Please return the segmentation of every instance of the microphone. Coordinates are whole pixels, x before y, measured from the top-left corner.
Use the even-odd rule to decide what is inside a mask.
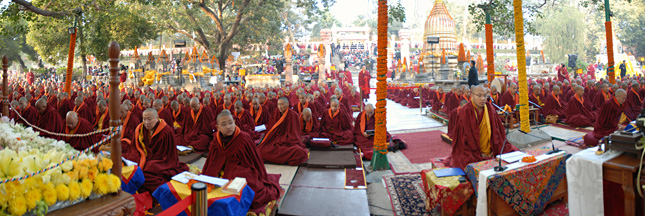
[[[494,171],[499,172],[503,171],[507,169],[507,167],[502,165],[502,159],[501,155],[503,154],[506,142],[507,142],[508,131],[508,127],[504,127],[506,128],[505,137],[505,139],[504,139],[502,148],[500,152],[498,162],[498,166],[494,167]]]
[[[533,102],[532,102],[529,100],[528,102],[533,105],[541,109],[542,107],[539,105]]]
[[[491,100],[491,104],[499,110],[503,112],[504,112],[505,115],[509,115],[509,113],[505,110],[494,103],[491,97],[489,95],[489,97]]]
[[[537,136],[533,135],[521,130],[517,130],[526,135],[527,135],[543,140],[547,140],[551,142],[552,146],[552,151],[550,151],[546,154],[552,154],[557,153],[561,151],[563,151],[556,148],[555,147],[553,141],[552,143],[552,139],[550,140]]]

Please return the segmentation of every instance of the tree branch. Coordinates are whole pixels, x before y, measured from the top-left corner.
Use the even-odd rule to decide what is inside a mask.
[[[206,38],[206,36],[203,30],[199,25],[196,19],[190,12],[187,5],[185,5],[186,9],[187,12],[185,14],[187,15],[189,19],[195,27],[198,34],[200,38],[203,42],[204,46],[208,49],[210,49],[210,44]]]
[[[202,11],[215,22],[216,25],[218,30],[219,30],[220,35],[223,35],[224,33],[224,29],[220,19],[219,18],[212,9],[205,4],[205,0],[200,0],[200,2],[196,2],[194,3],[198,4]]]
[[[28,2],[25,0],[12,0],[12,3],[13,2],[24,7],[28,10],[39,15],[53,17],[58,18],[62,18],[71,15],[76,11],[80,11],[81,9],[80,8],[76,8],[72,10],[68,11],[51,11],[39,8],[35,6],[30,2]]]
[[[250,2],[250,0],[244,0],[243,3],[238,10],[238,12],[234,22],[231,29],[226,36],[222,41],[225,43],[228,43],[237,32],[237,29],[239,26],[243,16],[245,13],[244,11]]]

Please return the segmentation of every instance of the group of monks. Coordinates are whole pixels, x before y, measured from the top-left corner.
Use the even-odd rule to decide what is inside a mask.
[[[190,147],[196,152],[204,153],[208,156],[202,174],[229,179],[244,176],[256,195],[250,210],[260,212],[266,204],[279,196],[278,175],[267,174],[263,164],[267,162],[279,164],[300,165],[308,160],[307,144],[314,147],[329,147],[335,145],[356,145],[362,152],[364,158],[371,159],[374,137],[366,132],[375,128],[374,107],[370,104],[363,105],[359,95],[353,86],[345,82],[341,84],[289,84],[282,88],[265,87],[244,89],[233,84],[221,90],[182,89],[126,86],[121,90],[119,97],[119,115],[122,126],[120,138],[123,157],[139,164],[143,171],[146,181],[139,191],[152,193],[156,188],[170,180],[172,176],[189,169],[187,165],[178,160],[177,145]],[[62,84],[51,81],[38,82],[31,85],[23,81],[11,80],[9,88],[12,108],[11,117],[19,123],[35,125],[45,131],[66,134],[84,134],[109,128],[109,96],[108,85],[101,83],[72,83],[72,94],[64,93]],[[42,136],[65,141],[78,150],[86,149],[97,142],[110,132],[80,137],[58,136],[51,133],[41,132]],[[329,143],[312,142],[313,138],[329,138]],[[362,105],[366,108],[355,119],[353,114]],[[263,132],[255,127],[265,125]],[[97,147],[92,152],[99,152]]]

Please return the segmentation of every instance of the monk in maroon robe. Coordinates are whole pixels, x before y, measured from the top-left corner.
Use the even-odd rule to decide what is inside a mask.
[[[643,106],[643,101],[639,94],[638,95],[637,89],[639,89],[639,87],[638,83],[634,82],[632,85],[631,89],[627,90],[626,105],[628,105],[627,109],[636,116],[641,113],[641,109]]]
[[[158,99],[155,99],[151,107],[157,110],[159,118],[164,120],[166,122],[174,122],[174,118],[172,113],[170,110],[163,108],[163,104],[162,100]]]
[[[625,128],[625,124],[629,123],[632,120],[628,118],[625,112],[629,108],[625,106],[626,97],[626,93],[623,89],[618,89],[615,93],[615,97],[605,102],[599,112],[594,127],[594,131],[583,136],[585,145],[592,146],[596,146],[599,144],[599,140],[617,130],[621,130]]]
[[[599,111],[605,102],[606,101],[611,99],[612,98],[612,94],[609,91],[610,89],[608,84],[602,84],[602,86],[601,90],[596,93],[594,100],[594,109],[596,112],[600,112]]]
[[[496,86],[492,85],[491,85],[490,89],[491,91],[490,95],[491,99],[491,103],[492,102],[497,105],[501,107],[503,107],[500,103],[501,98]]]
[[[462,107],[468,103],[468,101],[464,100],[462,100],[459,107],[452,110],[449,116],[448,124],[447,135],[449,138],[454,139],[453,137],[454,133],[454,130],[456,126],[459,122],[458,117],[459,117],[459,113]]]
[[[575,93],[572,98],[567,105],[566,110],[566,123],[572,127],[584,127],[591,126],[595,122],[596,116],[594,112],[588,106],[584,105],[589,102],[587,102],[584,96],[584,88],[580,86],[575,88]]]
[[[58,110],[61,117],[66,116],[67,112],[71,111],[72,110],[74,106],[72,102],[69,97],[67,92],[62,92],[58,94],[58,102],[56,108]]]
[[[109,111],[107,107],[107,102],[104,100],[99,100],[97,103],[95,119],[94,126],[97,130],[101,130],[109,127],[109,119],[110,119],[109,115]]]
[[[255,123],[253,118],[250,113],[243,108],[243,102],[239,100],[235,103],[234,111],[233,109],[236,120],[236,125],[243,131],[247,133],[255,140],[260,138],[262,134],[255,132]]]
[[[439,87],[435,92],[434,101],[433,99],[432,105],[432,109],[433,111],[437,111],[441,110],[445,102],[446,97],[446,93],[444,92],[442,87]]]
[[[409,94],[407,98],[406,97],[407,102],[406,106],[410,108],[419,108],[420,106],[420,101],[418,88],[414,88]]]
[[[533,91],[530,95],[529,93],[529,101],[533,103],[534,104],[529,104],[534,106],[537,105],[541,107],[543,107],[545,104],[545,100],[544,95],[541,94],[541,89],[538,85],[534,85],[533,87]]]
[[[503,108],[507,106],[512,110],[515,110],[516,106],[517,103],[518,105],[519,99],[519,95],[517,95],[517,86],[514,84],[510,84],[506,92],[503,93],[501,97],[498,105]]]
[[[443,112],[447,115],[449,115],[452,110],[458,107],[460,102],[462,99],[461,94],[463,93],[453,87],[451,90],[451,92],[450,96],[446,96],[445,102],[443,106],[442,111]]]
[[[172,101],[170,104],[172,111],[174,121],[168,124],[174,129],[175,133],[176,134],[180,134],[182,131],[185,115],[186,112],[183,111],[177,101]]]
[[[77,113],[73,111],[69,111],[66,117],[66,121],[65,134],[71,135],[76,134],[84,134],[89,133],[94,131],[91,123],[84,119],[79,117]],[[88,148],[101,140],[101,134],[94,134],[94,135],[79,137],[64,137],[63,140],[68,143],[77,150],[82,151]],[[98,147],[91,150],[95,153],[98,153]]]
[[[288,98],[284,97],[278,100],[278,109],[272,114],[268,124],[267,125],[267,132],[263,139],[258,146],[258,149],[264,160],[274,163],[281,164],[286,164],[294,166],[300,165],[308,160],[308,152],[302,142],[301,138],[299,117],[297,113],[289,108],[289,103]]]
[[[143,172],[145,179],[144,183],[139,190],[140,193],[149,192],[154,192],[159,186],[168,182],[171,178],[179,173],[189,170],[187,165],[179,161],[174,136],[173,129],[165,123],[162,119],[160,120],[155,109],[148,109],[143,112],[143,122],[135,128],[134,133],[133,145],[129,146],[130,150],[122,155],[127,159],[136,162]]]
[[[94,123],[95,119],[94,113],[90,106],[87,105],[84,101],[83,97],[80,96],[75,98],[75,106],[73,110],[74,112],[78,113],[79,117],[83,118],[89,122],[90,122]]]
[[[203,168],[202,174],[210,176],[228,179],[233,179],[236,177],[241,177],[246,178],[247,184],[255,193],[254,198],[249,211],[258,214],[265,213],[265,208],[268,203],[279,199],[280,189],[278,182],[281,175],[267,174],[262,158],[253,141],[250,136],[236,127],[235,122],[230,112],[227,110],[221,112],[217,117],[217,128],[219,129],[212,141],[208,156]]]
[[[39,121],[38,119],[39,117],[39,113],[37,109],[31,105],[26,97],[22,97],[19,99],[20,115],[29,123],[35,125],[37,125]],[[25,127],[29,126],[21,119],[20,118],[16,119],[17,124],[18,123],[23,123]]]
[[[453,147],[451,155],[447,160],[447,164],[452,167],[458,167],[464,169],[467,165],[471,163],[493,158],[501,152],[504,140],[506,140],[505,135],[505,129],[499,116],[492,105],[487,102],[488,95],[482,86],[476,86],[472,87],[471,102],[462,107],[459,113],[458,123],[454,132]],[[507,142],[502,153],[516,151],[519,149]]]
[[[63,133],[64,129],[64,123],[62,119],[57,110],[52,107],[43,99],[39,99],[35,104],[39,114],[38,119],[37,126],[42,129],[50,132],[57,133]],[[60,137],[49,133],[41,132],[40,135],[44,137],[59,140]]]
[[[187,115],[184,120],[182,133],[177,135],[179,142],[178,144],[184,146],[189,146],[193,147],[196,152],[203,152],[208,151],[210,142],[212,138],[213,130],[211,123],[213,117],[209,110],[204,108],[199,102],[199,98],[192,98],[190,101],[190,114]]]
[[[129,111],[129,106],[123,103],[120,107],[120,119],[123,125],[121,132],[121,136],[119,140],[121,141],[122,148],[122,152],[124,155],[128,153],[128,151],[132,150],[131,146],[134,140],[134,135],[136,127],[142,122]]]
[[[336,98],[332,98],[330,103],[330,107],[323,115],[321,123],[321,136],[325,138],[329,138],[333,143],[340,145],[349,145],[354,143],[354,139],[353,130],[351,123],[351,117],[347,116],[347,113],[341,111],[340,103]]]
[[[559,117],[558,118],[558,120],[564,120],[565,118],[565,107],[562,105],[563,103],[560,98],[561,94],[560,89],[558,86],[554,86],[552,91],[547,98],[545,104],[542,109],[542,111],[543,115],[547,116],[551,115]]]
[[[254,98],[252,101],[252,105],[250,111],[249,111],[252,116],[253,120],[254,120],[255,126],[264,125],[268,123],[270,115],[269,113],[269,109],[261,105],[258,98]]]
[[[373,155],[374,135],[366,132],[368,130],[375,130],[374,106],[368,103],[365,107],[364,111],[359,114],[355,121],[354,127],[355,145],[360,149],[363,154],[363,158],[367,160],[371,160]],[[391,135],[387,132],[387,141],[391,140]]]
[[[306,95],[305,94],[301,94],[297,97],[299,98],[299,102],[297,103],[293,109],[294,110],[296,111],[299,116],[305,108],[309,108],[312,109],[312,112],[314,116],[318,116],[314,109],[311,107],[310,102],[306,99]]]
[[[320,121],[314,116],[313,115],[311,109],[307,108],[306,107],[300,115],[300,130],[302,134],[302,141],[305,145],[309,145],[312,138],[316,138],[320,137]]]

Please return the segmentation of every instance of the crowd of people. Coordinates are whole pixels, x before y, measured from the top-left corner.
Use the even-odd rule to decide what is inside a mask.
[[[179,161],[176,146],[187,146],[199,153],[206,153],[207,157],[202,174],[229,179],[244,176],[256,195],[250,210],[258,212],[269,202],[279,197],[278,177],[265,172],[264,162],[297,166],[307,161],[309,154],[307,147],[330,147],[334,145],[355,145],[361,149],[364,159],[372,159],[373,135],[365,132],[374,129],[374,106],[364,103],[364,110],[354,119],[354,112],[359,112],[362,101],[356,87],[345,81],[330,84],[288,84],[281,88],[268,87],[244,88],[239,85],[229,85],[222,89],[176,89],[172,86],[151,88],[129,85],[122,89],[118,97],[119,110],[117,115],[123,125],[119,139],[123,157],[139,164],[143,171],[146,181],[138,191],[151,193],[159,186],[169,181],[171,177],[189,169],[187,165]],[[38,79],[30,85],[27,81],[11,79],[9,87],[12,111],[9,116],[18,123],[38,127],[42,136],[65,141],[77,150],[83,150],[98,142],[105,135],[101,134],[79,137],[58,136],[49,132],[65,134],[84,134],[97,130],[109,128],[110,119],[108,83],[72,82],[71,95],[63,90],[64,84],[50,80]],[[313,142],[312,138],[328,138],[330,142]],[[255,130],[259,125],[265,125],[266,130]],[[97,153],[100,148],[94,148],[93,152]]]

